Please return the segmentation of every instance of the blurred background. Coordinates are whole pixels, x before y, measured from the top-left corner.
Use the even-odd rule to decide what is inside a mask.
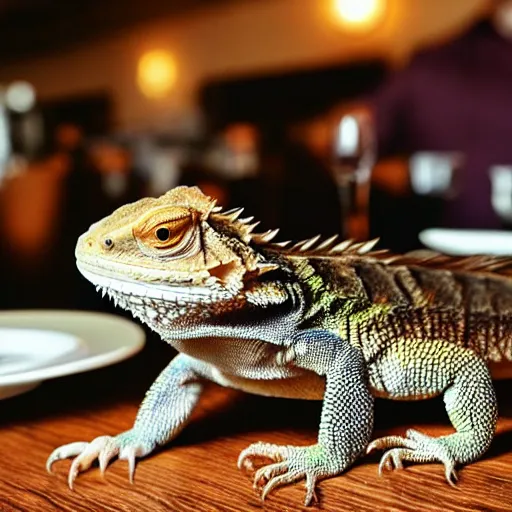
[[[512,0],[149,0],[127,3],[120,0],[0,0],[0,230],[1,308],[44,307],[103,309],[110,308],[76,272],[73,253],[76,239],[90,224],[125,203],[147,195],[156,196],[179,184],[198,185],[224,207],[242,206],[262,222],[262,229],[281,227],[281,240],[339,233],[357,239],[381,236],[381,246],[400,252],[421,247],[417,234],[429,227],[509,229],[512,218]]]

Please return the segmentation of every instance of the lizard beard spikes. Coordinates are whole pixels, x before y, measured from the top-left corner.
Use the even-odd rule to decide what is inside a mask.
[[[201,303],[201,301],[189,301],[177,298],[173,301],[144,296],[140,296],[128,293],[119,292],[105,287],[97,286],[97,290],[101,292],[103,296],[108,295],[113,301],[115,305],[124,309],[128,310],[137,318],[153,328],[159,329],[167,327],[175,320],[189,313],[192,309],[196,309]]]
[[[150,286],[142,286],[136,283],[111,279],[81,270],[84,276],[96,285],[96,289],[113,300],[115,305],[127,310],[154,330],[160,331],[170,326],[176,320],[192,313],[207,316],[213,306],[224,300],[232,297],[227,291],[214,286],[207,288],[189,285],[173,286],[158,284]]]
[[[236,301],[236,296],[226,290],[214,285],[209,288],[199,287],[190,285],[176,286],[155,285],[142,287],[136,283],[115,280],[92,274],[86,272],[86,277],[96,285],[96,290],[112,299],[115,305],[131,312],[133,316],[146,324],[152,329],[162,334],[178,326],[179,321],[187,323],[187,318],[192,323],[218,313],[218,310],[223,308],[226,302]]]

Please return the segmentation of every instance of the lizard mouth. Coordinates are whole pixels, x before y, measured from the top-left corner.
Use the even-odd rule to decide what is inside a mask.
[[[95,285],[97,290],[114,298],[117,303],[122,298],[130,300],[134,298],[149,299],[182,305],[193,303],[210,303],[224,299],[231,298],[231,294],[226,289],[221,289],[212,281],[211,285],[199,286],[184,282],[180,283],[147,282],[141,283],[128,278],[119,279],[116,275],[107,271],[100,274],[95,267],[91,268],[87,263],[81,261],[76,263],[79,271],[85,278]]]

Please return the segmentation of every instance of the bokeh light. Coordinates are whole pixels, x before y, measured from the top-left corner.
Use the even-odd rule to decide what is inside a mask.
[[[4,97],[6,105],[10,110],[20,113],[28,112],[34,106],[36,99],[36,95],[34,87],[29,83],[25,81],[16,81],[9,84],[5,92],[5,97]]]
[[[144,54],[140,59],[138,64],[137,81],[139,87],[143,94],[150,98],[158,99],[167,96],[175,84],[177,77],[177,69],[176,64],[172,56],[167,52],[163,50],[154,50]]]
[[[352,28],[369,29],[377,25],[382,19],[386,9],[386,0],[333,0],[333,8],[334,14],[338,21],[344,25]]]

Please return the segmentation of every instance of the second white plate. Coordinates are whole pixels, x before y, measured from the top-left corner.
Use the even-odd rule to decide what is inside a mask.
[[[422,231],[419,235],[420,241],[426,246],[431,249],[452,255],[465,255],[486,254],[502,256],[512,256],[512,232],[505,231],[483,230],[464,230],[450,229],[432,228]]]

